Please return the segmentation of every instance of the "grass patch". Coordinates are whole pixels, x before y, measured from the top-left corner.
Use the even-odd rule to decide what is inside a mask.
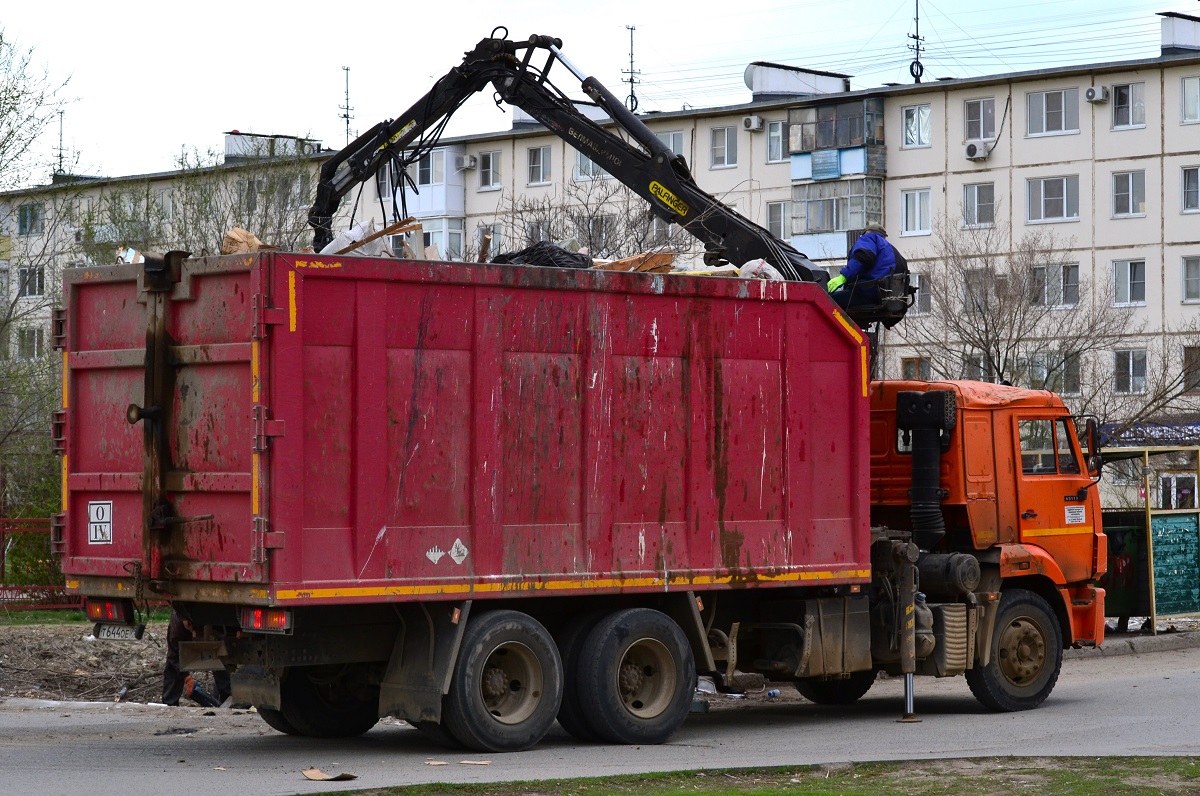
[[[22,609],[0,608],[0,626],[56,625],[77,624],[90,624],[82,609],[51,610],[43,609]],[[165,606],[151,607],[148,622],[168,622],[170,617],[170,609]],[[145,616],[142,621],[147,621]]]
[[[1156,794],[1200,795],[1200,758],[996,758],[853,764],[762,769],[732,769],[531,782],[458,785],[442,783],[352,792],[356,796],[599,796],[634,794],[641,796],[733,796],[739,794],[806,796],[953,796],[964,794],[1007,796],[1014,793],[1080,796],[1148,796]]]

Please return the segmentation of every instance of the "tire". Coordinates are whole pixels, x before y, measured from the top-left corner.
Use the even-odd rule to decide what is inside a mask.
[[[600,738],[583,708],[579,672],[579,663],[583,646],[589,634],[604,616],[604,612],[594,612],[576,620],[572,620],[556,637],[564,674],[564,690],[557,718],[561,727],[580,742],[597,742]]]
[[[269,708],[256,708],[258,714],[268,726],[282,733],[290,735],[299,735],[301,734],[283,715],[281,711]]]
[[[644,608],[634,608],[612,614],[600,621],[588,636],[580,652],[579,669],[581,706],[601,740],[623,744],[656,744],[665,742],[682,724],[688,714],[696,683],[695,663],[687,639],[677,624],[661,612]]]
[[[509,610],[499,610],[470,617],[464,634],[449,691],[443,702],[443,725],[467,749],[492,752],[521,751],[535,746],[550,729],[559,710],[563,688],[562,666],[553,638],[537,620],[523,613]]]
[[[1003,591],[993,634],[990,663],[985,667],[972,669],[964,673],[972,693],[981,704],[996,712],[1009,712],[1032,709],[1041,704],[1053,690],[1060,672],[1063,653],[1062,635],[1058,621],[1049,604],[1039,595],[1024,589],[1014,588]]]
[[[292,667],[281,683],[281,711],[284,719],[301,735],[312,737],[338,738],[359,736],[374,727],[378,720],[378,688],[368,685],[355,667],[336,666]]]
[[[843,706],[853,704],[866,694],[875,682],[877,673],[873,670],[850,673],[848,678],[838,679],[807,678],[795,681],[796,690],[806,699],[818,705]]]

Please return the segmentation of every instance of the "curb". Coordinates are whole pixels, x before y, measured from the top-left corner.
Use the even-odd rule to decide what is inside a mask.
[[[1132,654],[1144,654],[1195,648],[1200,647],[1200,631],[1186,631],[1166,634],[1125,637],[1109,636],[1101,646],[1094,648],[1070,649],[1064,650],[1064,660],[1073,660],[1109,657]]]

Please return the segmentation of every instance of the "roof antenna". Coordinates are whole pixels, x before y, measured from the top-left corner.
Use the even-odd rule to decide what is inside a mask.
[[[625,104],[631,112],[636,112],[638,105],[638,100],[635,94],[635,86],[638,81],[637,76],[641,72],[634,69],[633,33],[637,26],[626,26],[630,33],[630,65],[629,70],[623,70],[623,74],[629,75],[628,79],[622,81],[630,84],[630,91],[629,96],[625,99]]]
[[[350,144],[350,122],[354,117],[350,114],[353,109],[350,105],[349,82],[349,75],[350,67],[344,65],[343,69],[345,73],[345,105],[338,107],[343,113],[338,117],[344,119],[346,130],[345,129],[346,144]]]
[[[924,72],[924,67],[920,59],[920,56],[924,39],[919,34],[919,0],[914,0],[915,10],[915,33],[907,35],[915,42],[907,47],[915,53],[914,59],[910,64],[909,71],[915,83],[921,83],[921,78]]]
[[[54,173],[56,175],[61,175],[65,173],[63,162],[64,158],[63,137],[63,123],[64,111],[60,109],[57,112],[59,119],[59,141],[57,153],[57,167]]]

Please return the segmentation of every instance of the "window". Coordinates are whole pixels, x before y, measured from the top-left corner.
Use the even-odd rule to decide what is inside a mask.
[[[884,143],[884,109],[882,96],[864,100],[788,109],[788,149],[792,152],[810,152],[821,149],[841,148]]]
[[[991,140],[995,138],[995,98],[986,98],[965,101],[965,140],[970,141]]]
[[[1169,473],[1160,475],[1159,480],[1159,508],[1168,510],[1173,509],[1182,510],[1196,508],[1196,476],[1192,474],[1179,474]]]
[[[902,235],[930,234],[931,229],[930,204],[931,193],[928,188],[901,192],[901,231]]]
[[[1200,347],[1189,347],[1183,348],[1183,367],[1184,387],[1187,392],[1200,392]]]
[[[685,155],[684,146],[684,135],[683,131],[666,131],[655,133],[656,137],[665,145],[667,146],[674,155]]]
[[[994,222],[994,183],[982,183],[980,184],[969,184],[964,186],[963,213],[963,220],[965,225],[970,227],[981,226],[991,226]]]
[[[787,228],[788,206],[788,202],[768,202],[766,205],[766,226],[769,232],[777,238],[784,239],[790,237],[790,232]]]
[[[399,187],[399,180],[393,180],[393,164],[390,162],[384,162],[376,173],[376,181],[379,196],[384,199],[391,199],[394,193]]]
[[[1078,132],[1078,88],[1044,92],[1032,92],[1027,95],[1027,134],[1032,135],[1071,133]]]
[[[610,253],[609,247],[614,244],[614,240],[616,229],[616,215],[604,213],[591,216],[587,219],[586,244],[591,255],[603,257]]]
[[[1114,261],[1114,301],[1116,305],[1144,305],[1146,298],[1146,273],[1144,260]]]
[[[922,380],[927,381],[931,379],[931,363],[929,359],[921,357],[913,357],[909,358],[903,358],[901,362],[902,370],[902,378],[906,380]]]
[[[785,122],[781,120],[779,121],[769,121],[767,127],[767,162],[772,163],[783,162],[786,156],[785,141]]]
[[[1115,351],[1114,392],[1123,394],[1144,393],[1146,389],[1147,353],[1145,349],[1127,349]]]
[[[576,168],[575,175],[577,179],[585,179],[587,180],[608,178],[610,175],[594,161],[584,154],[576,150]]]
[[[792,191],[793,235],[799,235],[830,232],[838,232],[864,228],[868,223],[882,223],[882,181],[877,179],[860,179],[856,180],[834,180],[794,185]]]
[[[417,182],[418,186],[440,185],[444,183],[445,150],[435,150],[420,157],[418,164],[418,177]]]
[[[1119,172],[1113,174],[1113,216],[1145,215],[1145,171],[1133,171],[1131,172]]]
[[[551,146],[546,146],[528,148],[528,185],[539,185],[549,183],[552,175],[551,168]]]
[[[926,104],[902,109],[903,127],[904,134],[903,141],[903,148],[927,147],[931,146],[931,117],[930,106]]]
[[[500,177],[500,151],[487,151],[479,153],[479,190],[492,190],[501,188]]]
[[[35,297],[44,295],[45,291],[44,277],[45,271],[43,266],[35,267],[22,267],[18,269],[18,297]]]
[[[990,304],[993,285],[991,276],[992,272],[988,269],[981,268],[968,270],[963,273],[963,292],[964,308],[969,312],[977,312],[985,310]]]
[[[1028,475],[1080,474],[1081,470],[1072,445],[1066,418],[1055,421],[1047,419],[1018,420],[1022,461],[1022,473]]]
[[[1113,128],[1145,127],[1145,116],[1144,83],[1133,83],[1131,84],[1117,84],[1113,86]]]
[[[1034,281],[1033,292],[1033,303],[1038,306],[1061,307],[1077,306],[1079,299],[1079,264],[1058,264],[1045,266],[1035,266],[1033,270]]]
[[[1061,373],[1057,381],[1052,378],[1050,388],[1064,395],[1078,395],[1082,393],[1081,384],[1081,356],[1078,352],[1065,355],[1062,360]]]
[[[18,328],[17,339],[17,358],[24,360],[32,360],[44,356],[44,330],[40,327]]]
[[[669,245],[671,237],[674,231],[674,225],[655,215],[651,215],[651,220],[649,234],[649,241],[652,246],[665,246]]]
[[[22,236],[39,235],[44,232],[44,206],[40,203],[31,203],[18,206],[18,235]]]
[[[1078,195],[1078,176],[1038,178],[1027,180],[1027,220],[1031,222],[1077,220],[1079,216]]]
[[[913,315],[927,315],[931,312],[932,300],[931,292],[932,284],[926,274],[910,273],[910,286],[916,289],[914,301],[908,312]]]
[[[464,223],[462,218],[437,218],[433,219],[421,219],[424,247],[436,246],[441,257],[448,260],[459,260],[462,256],[462,248]]]
[[[1200,122],[1200,77],[1187,77],[1182,79],[1182,123],[1193,123]]]
[[[1186,302],[1200,301],[1200,256],[1182,257],[1181,275],[1182,279],[1182,300]]]
[[[737,128],[731,127],[720,127],[711,129],[711,168],[730,168],[737,165]]]
[[[1193,212],[1200,211],[1200,167],[1187,167],[1182,170],[1182,187],[1183,191],[1182,208],[1183,212]]]
[[[550,240],[550,234],[548,222],[543,221],[531,221],[526,224],[526,238],[529,245],[536,243]]]
[[[977,351],[969,351],[964,353],[963,358],[963,378],[968,380],[981,381],[990,381],[990,376],[987,365],[987,361],[984,355]]]

